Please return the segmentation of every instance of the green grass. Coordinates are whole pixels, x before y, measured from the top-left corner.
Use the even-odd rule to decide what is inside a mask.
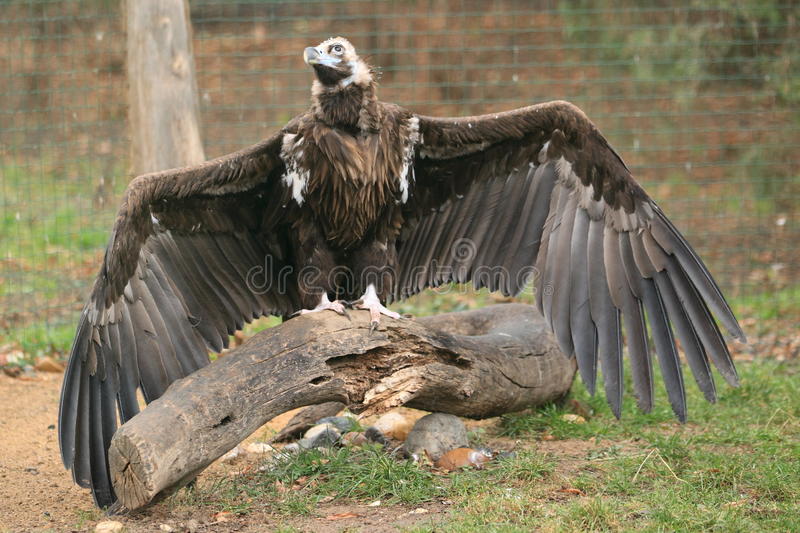
[[[55,352],[64,353],[71,343],[77,314],[81,307],[89,280],[97,271],[119,198],[127,183],[125,164],[106,157],[61,160],[55,156],[43,156],[19,160],[4,158],[0,164],[0,314],[0,344],[15,343],[20,345],[31,360],[41,353]]]
[[[730,299],[731,306],[742,316],[755,319],[760,323],[769,322],[777,320],[785,320],[791,317],[796,317],[800,322],[800,309],[797,303],[800,298],[800,283],[766,292],[757,293],[734,297]]]
[[[688,530],[747,531],[800,530],[800,387],[800,363],[767,361],[739,364],[742,385],[735,389],[720,384],[718,404],[707,404],[695,386],[688,384],[689,423],[682,425],[671,414],[663,391],[658,391],[656,408],[649,414],[638,413],[629,394],[621,421],[614,420],[601,394],[590,398],[582,384],[575,385],[571,398],[585,403],[594,414],[583,424],[568,423],[561,417],[569,411],[569,403],[502,417],[499,424],[478,434],[481,440],[504,439],[516,442],[516,455],[490,463],[487,469],[444,474],[391,456],[378,446],[337,449],[331,452],[313,450],[287,456],[269,471],[203,479],[193,491],[183,491],[172,497],[172,505],[198,506],[244,514],[259,510],[287,517],[314,516],[321,502],[366,503],[381,499],[383,505],[415,505],[450,500],[449,511],[409,530],[417,532],[540,531],[665,531]],[[547,440],[549,453],[540,449]]]

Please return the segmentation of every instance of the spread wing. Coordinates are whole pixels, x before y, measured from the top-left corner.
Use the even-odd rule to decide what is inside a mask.
[[[412,194],[407,207],[407,221],[398,247],[399,265],[393,298],[400,299],[443,283],[472,281],[476,287],[517,295],[533,277],[538,307],[551,327],[563,352],[576,356],[581,377],[593,394],[599,360],[607,398],[615,415],[619,418],[623,384],[622,333],[624,327],[629,363],[639,407],[648,412],[653,404],[652,364],[648,342],[649,327],[672,408],[681,422],[686,419],[685,394],[676,338],[680,343],[695,379],[709,401],[715,401],[715,388],[709,364],[710,359],[728,382],[735,386],[739,380],[714,315],[734,337],[744,340],[743,333],[719,289],[698,255],[629,173],[628,168],[584,114],[568,102],[553,102],[498,114],[452,119],[418,116],[421,140],[417,147]]]
[[[119,418],[123,423],[138,413],[137,388],[147,403],[161,396],[170,383],[208,364],[208,350],[218,351],[227,345],[228,335],[253,319],[266,314],[286,314],[299,308],[293,284],[281,286],[269,277],[287,259],[285,243],[275,218],[288,195],[279,178],[285,169],[280,156],[282,132],[252,147],[197,166],[139,176],[130,183],[122,202],[93,292],[81,315],[64,380],[59,411],[59,437],[63,462],[79,485],[91,488],[97,505],[106,507],[116,500],[108,473],[107,451]]]

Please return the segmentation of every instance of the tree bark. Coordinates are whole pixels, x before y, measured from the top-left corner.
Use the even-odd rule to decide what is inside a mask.
[[[134,173],[138,174],[201,163],[205,158],[199,130],[197,86],[195,77],[188,3],[184,0],[127,0],[126,5],[127,27],[127,65],[129,85],[129,115],[132,143],[132,164]]]
[[[202,470],[272,418],[294,408],[338,400],[363,415],[382,412],[401,405],[473,418],[487,418],[552,401],[568,393],[576,368],[574,360],[563,355],[537,310],[529,305],[511,304],[417,319],[395,320],[384,318],[379,329],[370,335],[368,312],[352,311],[349,318],[326,312],[301,316],[258,334],[212,364],[171,385],[165,394],[120,428],[113,438],[109,452],[112,481],[121,504],[130,510],[141,508],[162,492],[171,492],[194,478]]]

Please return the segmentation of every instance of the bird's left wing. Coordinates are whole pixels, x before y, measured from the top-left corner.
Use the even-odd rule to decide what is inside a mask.
[[[680,420],[686,419],[685,393],[675,337],[679,340],[698,385],[710,402],[716,399],[709,362],[709,358],[729,383],[738,384],[736,371],[712,312],[733,336],[744,341],[744,335],[726,301],[700,258],[659,208],[633,178],[624,163],[582,111],[568,102],[551,102],[503,113],[454,119],[417,116],[420,137],[417,145],[405,222],[398,249],[399,261],[393,296],[397,300],[446,282],[466,282],[515,295],[533,278],[538,305],[564,352],[576,356],[581,377],[593,393],[599,359],[608,401],[616,416],[620,415],[623,374],[622,349],[623,323],[635,393],[640,407],[647,412],[652,407],[653,387],[647,323],[651,332],[671,405]]]

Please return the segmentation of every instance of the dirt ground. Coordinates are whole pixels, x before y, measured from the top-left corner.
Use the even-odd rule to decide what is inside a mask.
[[[90,493],[73,484],[70,474],[64,469],[60,460],[56,427],[58,403],[62,374],[40,373],[32,380],[10,378],[0,373],[0,532],[55,531],[92,531],[99,521],[108,519],[95,509]],[[179,530],[192,519],[199,524],[198,531],[235,531],[244,532],[269,531],[282,526],[292,526],[304,531],[332,532],[345,530],[352,531],[388,532],[439,518],[448,509],[439,502],[415,507],[395,506],[373,507],[333,502],[318,507],[312,517],[288,518],[254,512],[242,517],[227,515],[220,522],[208,511],[159,504],[135,516],[109,518],[124,523],[128,532],[159,531],[163,523]],[[278,430],[292,414],[286,413],[268,425]],[[350,512],[359,516],[332,520],[328,517]]]

